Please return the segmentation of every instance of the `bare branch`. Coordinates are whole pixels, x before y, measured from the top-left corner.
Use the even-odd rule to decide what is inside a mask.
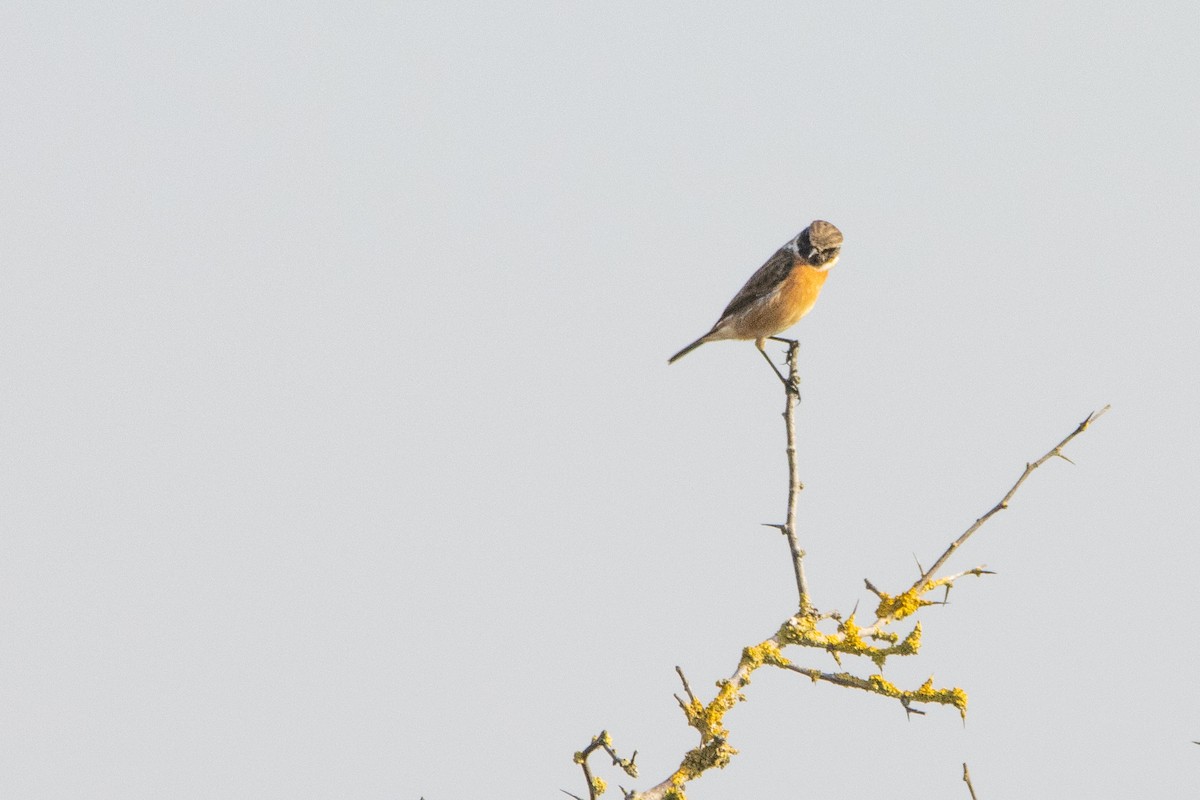
[[[970,776],[968,766],[964,761],[963,766],[963,781],[967,784],[972,800],[978,800]]]
[[[696,702],[696,698],[692,691],[684,674],[679,666],[676,666],[675,669],[683,685],[685,691],[688,697],[691,702]]]
[[[788,381],[785,387],[786,401],[784,414],[787,439],[786,449],[789,473],[789,485],[786,522],[782,530],[788,540],[791,553],[799,599],[800,613],[807,612],[812,608],[803,564],[804,552],[800,547],[796,529],[796,514],[799,494],[804,488],[799,477],[797,458],[795,412],[800,399],[799,390],[800,380],[797,363],[799,341],[781,340],[787,342]]]
[[[964,543],[985,523],[998,512],[1007,508],[1009,503],[1018,490],[1033,471],[1052,458],[1063,457],[1061,449],[1077,436],[1083,432],[1097,419],[1108,411],[1111,406],[1107,405],[1100,410],[1092,413],[1078,425],[1076,429],[1035,462],[1029,463],[1015,483],[995,506],[974,522],[959,538],[955,540],[930,568],[924,571],[920,578],[913,584],[910,590],[920,593],[930,580],[960,546]]]

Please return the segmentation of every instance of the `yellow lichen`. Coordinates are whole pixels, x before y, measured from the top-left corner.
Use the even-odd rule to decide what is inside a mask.
[[[899,655],[912,655],[917,653],[920,649],[922,633],[919,621],[903,642],[895,647],[895,653]]]
[[[914,701],[929,702],[951,705],[959,710],[961,716],[965,717],[968,701],[967,692],[954,686],[948,689],[934,689],[933,684],[933,678],[931,677],[914,692],[908,693]]]
[[[777,643],[771,638],[758,645],[744,648],[742,655],[742,666],[749,666],[749,672],[765,664],[780,667],[785,667],[791,664],[790,660],[783,656]]]
[[[900,697],[903,693],[900,689],[880,675],[876,674],[871,676],[867,679],[869,690],[879,694],[891,697]]]
[[[879,592],[880,600],[875,612],[876,616],[881,619],[899,620],[911,615],[924,606],[932,605],[932,602],[921,599],[920,595],[933,588],[933,584],[927,584],[919,591],[912,589],[894,597],[885,593]]]
[[[777,632],[776,637],[781,643],[787,645],[791,644],[814,647],[827,647],[834,637],[819,630],[816,626],[817,619],[810,615],[797,615],[790,618]]]
[[[717,680],[718,693],[706,706],[692,696],[682,705],[689,724],[701,734],[701,744],[688,752],[670,780],[672,785],[663,797],[685,800],[683,787],[710,768],[723,768],[737,752],[725,742],[729,733],[723,724],[724,714],[745,699],[740,690],[750,682],[750,675],[761,666],[789,667],[809,676],[814,682],[823,679],[842,685],[901,700],[906,707],[912,702],[952,704],[965,716],[967,697],[961,689],[934,689],[931,679],[915,691],[902,690],[878,673],[865,678],[846,673],[827,675],[819,671],[797,668],[781,651],[781,646],[796,645],[825,649],[840,663],[840,654],[868,657],[881,669],[889,655],[914,655],[920,648],[922,633],[919,623],[901,640],[899,634],[873,629],[869,635],[871,641],[887,643],[881,646],[868,643],[854,615],[842,621],[837,615],[837,632],[828,634],[817,626],[824,619],[815,613],[802,611],[788,619],[773,638],[743,649],[737,673],[733,678]],[[894,597],[881,593],[877,614],[884,624],[906,617],[931,602],[922,600],[918,592],[911,590]]]
[[[715,738],[728,736],[728,732],[722,724],[724,714],[740,701],[743,697],[731,681],[723,680],[718,682],[719,690],[716,696],[709,704],[693,717],[689,717],[689,723],[699,731],[704,741]]]
[[[780,628],[776,638],[783,643],[824,649],[841,665],[841,654],[868,657],[881,669],[887,658],[893,655],[912,655],[919,649],[920,639],[919,628],[913,631],[898,645],[899,634],[881,631],[872,631],[870,635],[871,640],[885,642],[884,646],[871,645],[865,638],[853,615],[838,624],[836,633],[825,633],[816,627],[817,620],[813,616],[798,615],[791,618]],[[880,607],[907,613],[905,603],[885,595]],[[776,663],[765,658],[763,663]],[[749,653],[744,652],[743,657],[747,657]]]
[[[852,615],[838,625],[838,630],[842,635],[842,646],[849,650],[856,649],[860,649],[868,647],[863,641],[859,632],[860,629],[855,620],[855,615]]]
[[[706,770],[714,768],[723,769],[737,752],[722,739],[714,739],[689,751],[685,756],[680,766],[671,779],[674,784],[681,785],[700,776]]]

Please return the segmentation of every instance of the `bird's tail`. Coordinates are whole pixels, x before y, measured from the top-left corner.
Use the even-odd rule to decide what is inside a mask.
[[[709,334],[706,334],[685,347],[674,355],[668,360],[669,364],[673,363],[708,341],[709,341]]]

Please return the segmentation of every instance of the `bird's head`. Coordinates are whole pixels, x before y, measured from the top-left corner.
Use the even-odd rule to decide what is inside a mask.
[[[840,254],[840,250],[843,240],[843,234],[832,224],[822,220],[815,220],[796,237],[795,244],[795,253],[813,266],[824,269],[833,266]]]

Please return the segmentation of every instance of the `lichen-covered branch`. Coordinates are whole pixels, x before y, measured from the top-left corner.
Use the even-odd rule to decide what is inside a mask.
[[[785,417],[789,479],[786,522],[770,526],[779,529],[788,541],[799,599],[799,610],[785,621],[771,637],[743,649],[731,677],[716,681],[716,694],[706,703],[696,696],[680,668],[676,666],[686,697],[675,696],[689,726],[697,731],[700,741],[683,756],[677,769],[658,784],[642,792],[622,791],[626,800],[685,800],[686,785],[712,768],[723,768],[738,751],[731,745],[725,717],[742,700],[753,673],[763,665],[793,671],[814,681],[859,690],[898,700],[907,713],[924,714],[913,706],[928,703],[954,706],[965,719],[968,699],[964,689],[934,687],[932,677],[916,688],[904,689],[885,679],[881,673],[888,658],[918,654],[923,630],[918,622],[904,635],[888,627],[944,600],[928,598],[939,587],[947,593],[959,578],[992,574],[982,566],[938,578],[939,572],[954,552],[990,518],[1005,508],[1030,474],[1052,457],[1064,458],[1062,449],[1108,410],[1108,406],[1088,416],[1075,430],[1035,462],[1027,464],[1023,473],[996,506],[974,522],[911,587],[893,596],[867,581],[866,586],[878,598],[873,625],[860,628],[853,613],[844,619],[838,612],[819,612],[809,594],[796,527],[798,498],[803,486],[798,477],[795,413],[799,401],[796,342],[788,342]],[[793,663],[782,651],[793,646],[823,650],[841,666],[844,655],[868,658],[880,672],[863,676],[846,671],[833,673]],[[630,776],[637,777],[632,758],[625,762],[613,751],[607,731],[602,733],[574,758],[583,768],[590,800],[594,800],[607,789],[603,781],[592,775],[587,758],[601,748]],[[974,795],[964,764],[964,778]]]
[[[589,745],[581,751],[575,753],[574,760],[577,764],[581,765],[589,792],[589,800],[595,800],[607,790],[606,781],[592,774],[588,760],[592,753],[598,749],[603,749],[611,758],[615,766],[619,766],[626,774],[633,778],[637,778],[638,772],[635,763],[637,752],[628,760],[619,757],[613,748],[611,738],[607,731],[602,731],[597,736],[593,737]],[[561,791],[579,800],[583,799],[569,792]]]
[[[910,706],[914,704],[929,703],[952,705],[965,715],[967,702],[966,692],[958,688],[934,688],[931,678],[915,690],[901,689],[878,674],[861,677],[848,673],[828,673],[795,665],[781,652],[788,644],[824,649],[837,657],[841,654],[865,656],[881,666],[888,656],[916,654],[920,643],[919,625],[902,641],[897,640],[881,647],[867,642],[860,637],[852,618],[838,623],[836,632],[825,633],[819,630],[816,623],[829,618],[810,612],[799,613],[788,620],[774,636],[754,646],[744,648],[733,675],[717,682],[717,693],[706,705],[695,696],[681,670],[677,667],[688,700],[675,696],[689,724],[699,732],[700,742],[685,754],[675,772],[659,784],[644,792],[627,795],[632,800],[684,800],[686,784],[711,768],[723,768],[738,751],[729,744],[729,731],[725,725],[725,715],[745,698],[742,691],[751,681],[751,674],[761,667],[768,666],[794,671],[814,680],[860,690],[899,700],[906,710],[921,714]]]

